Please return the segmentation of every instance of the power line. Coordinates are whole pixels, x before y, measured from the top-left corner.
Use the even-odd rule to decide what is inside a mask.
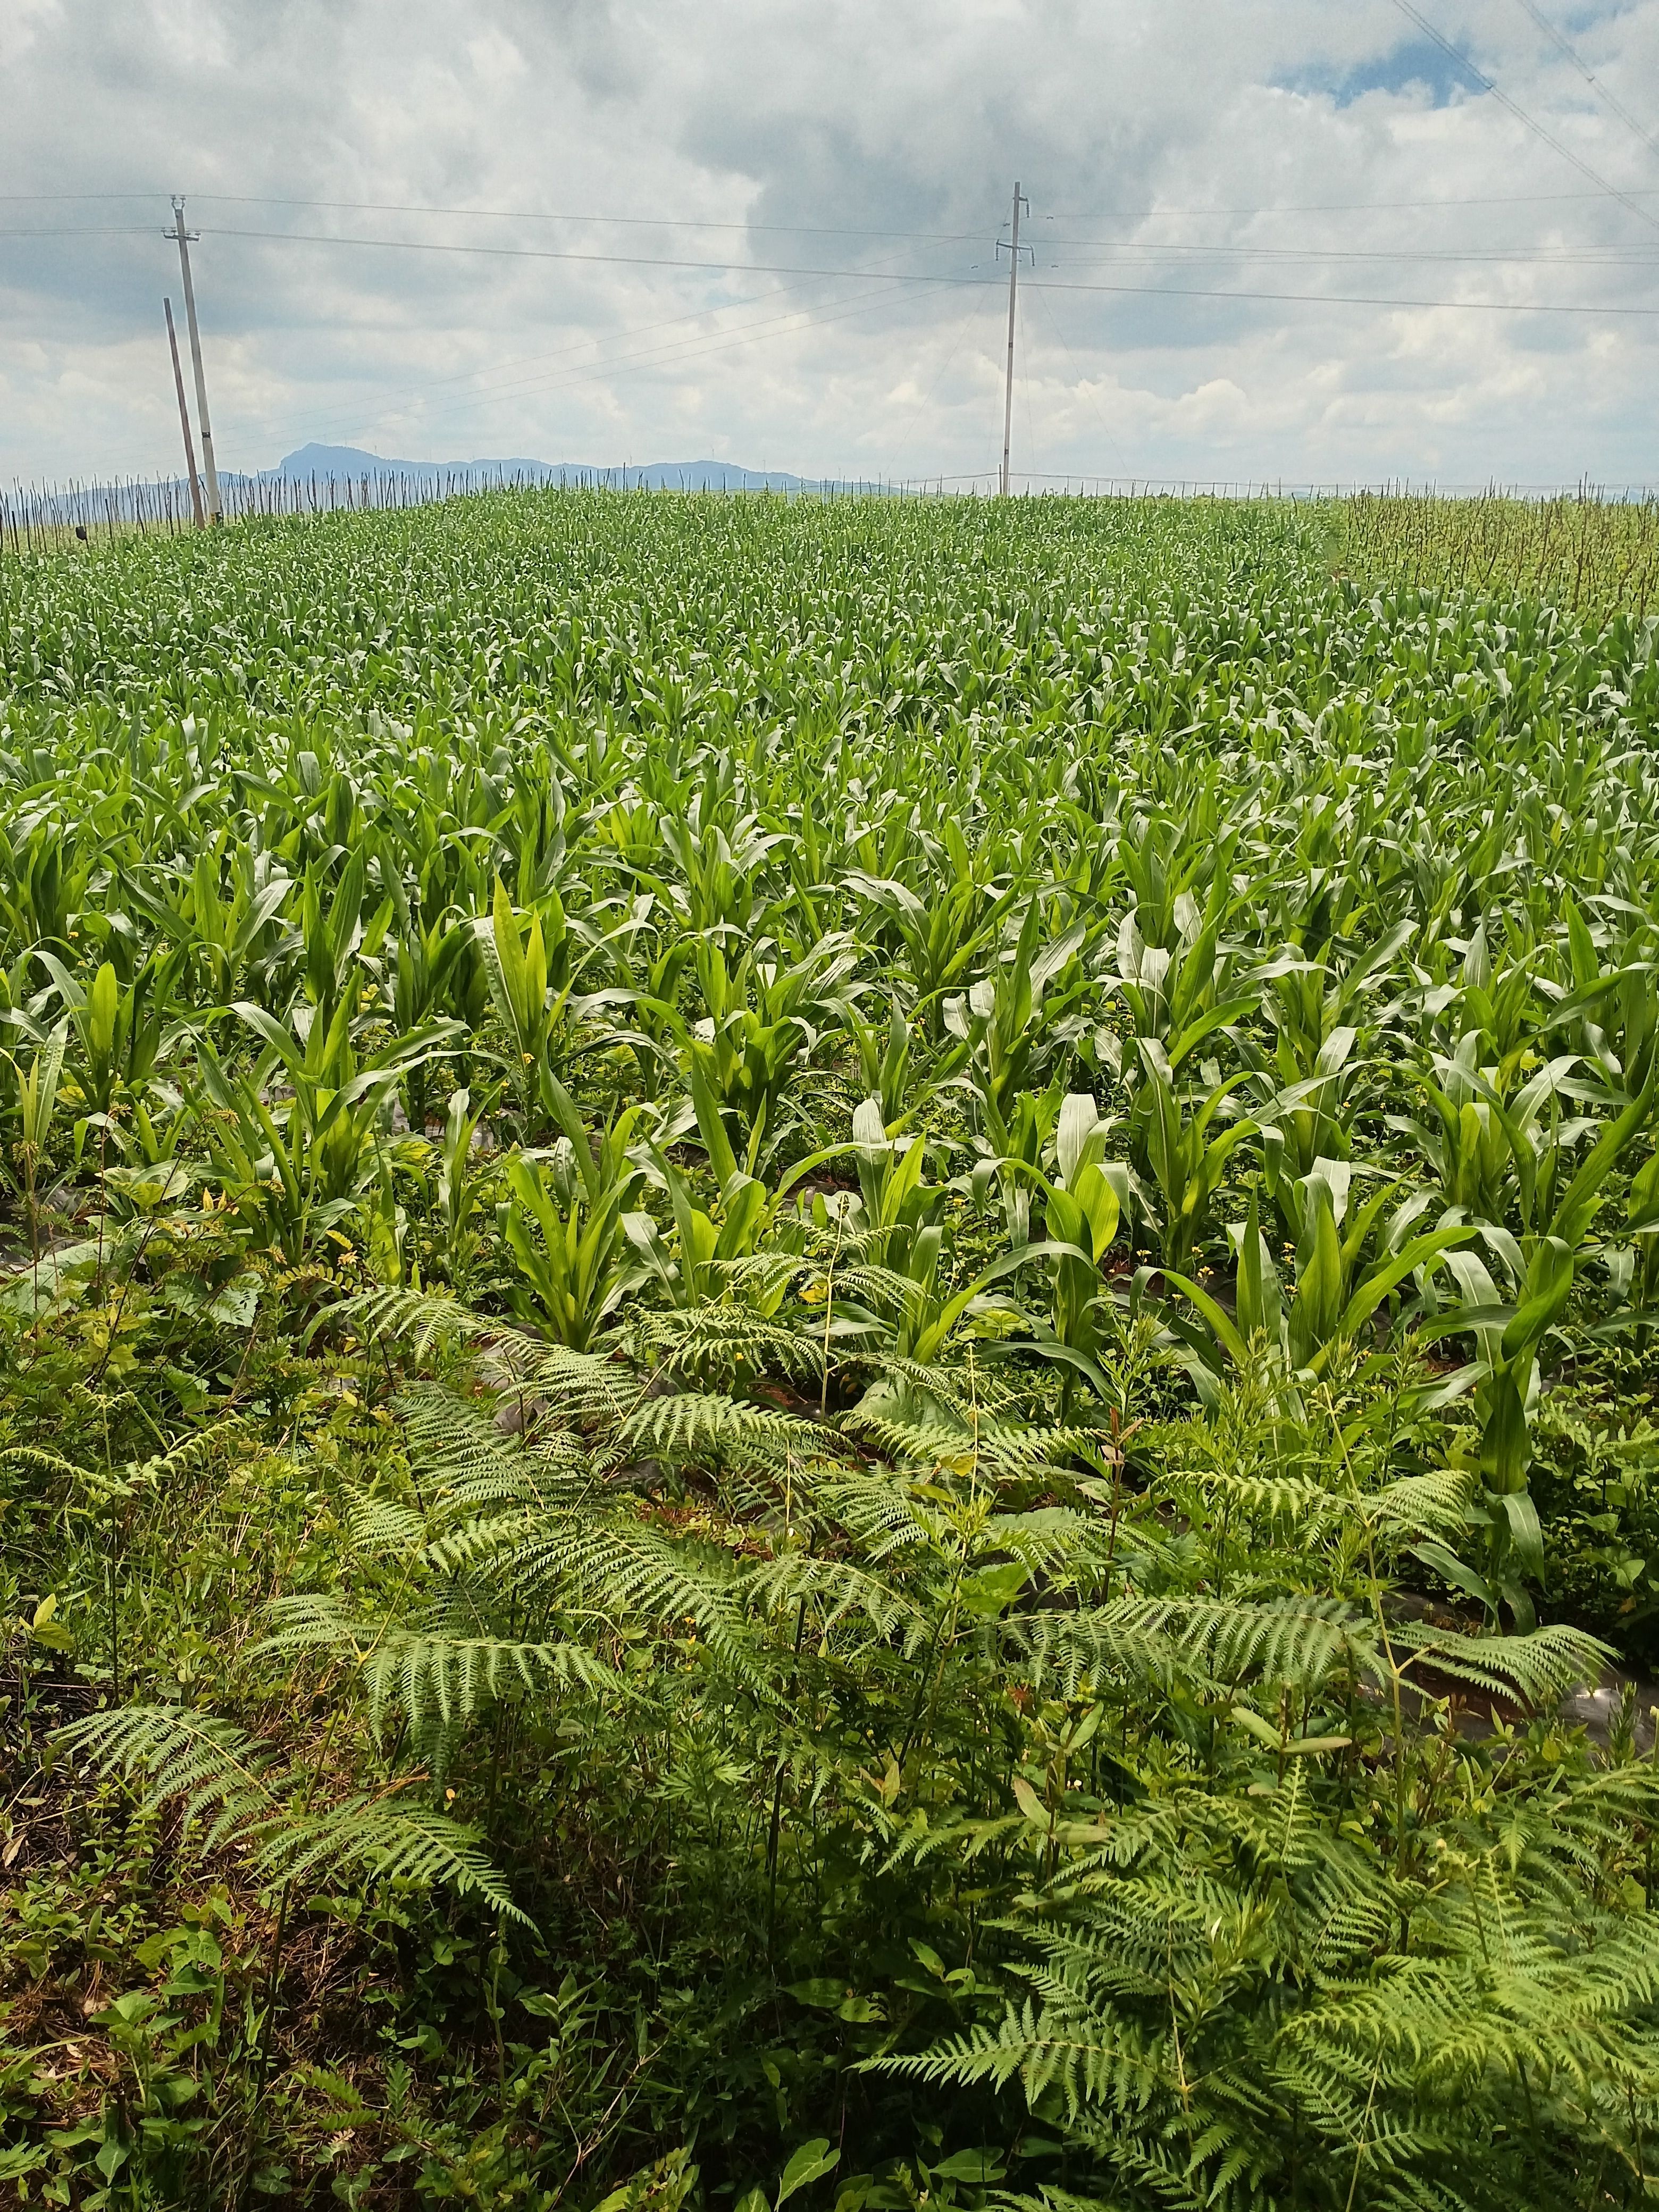
[[[1356,249],[1335,247],[1255,246],[1236,241],[1209,243],[1124,240],[1048,239],[1048,246],[1093,248],[1153,258],[1188,256],[1271,260],[1394,262],[1438,261],[1446,263],[1537,265],[1659,266],[1659,246],[1547,248],[1418,248]]]
[[[1270,260],[1452,263],[1500,264],[1644,266],[1659,260],[1659,250],[1595,246],[1562,249],[1511,247],[1458,249],[1438,247],[1390,249],[1257,246],[1237,241],[1212,243],[1079,238],[1049,238],[1048,246],[1091,248],[1152,258],[1181,256]],[[485,245],[459,241],[356,237],[347,234],[295,234],[208,225],[203,234],[272,242],[312,244],[692,270],[764,273],[779,270],[807,277],[846,276],[862,272],[741,262]],[[148,226],[0,227],[0,237],[149,236]],[[945,241],[942,234],[846,233],[834,234]]]
[[[851,304],[834,303],[821,310],[801,309],[757,328],[659,349],[575,370],[492,387],[431,411],[422,421],[440,420],[512,397],[574,388],[656,367],[672,367],[680,362],[812,329],[866,311],[875,303],[867,297]],[[1607,313],[1643,316],[1659,314],[1659,308],[1532,308],[1522,303],[1377,299],[1352,300],[1346,296],[1130,286],[1050,284],[1028,278],[1039,292],[1101,293],[1158,298],[1263,301],[1320,305],[1364,305],[1393,308],[1434,309],[1462,307],[1516,313]],[[356,434],[396,418],[405,410],[392,405],[370,416],[344,406],[333,412],[356,428]],[[918,288],[938,280],[919,276],[896,280]],[[980,283],[972,289],[996,289],[994,283]],[[1053,319],[1053,310],[1046,295],[1043,303]]]
[[[1514,193],[1382,201],[1267,204],[1254,206],[1165,206],[1139,210],[1095,210],[1085,212],[1058,210],[1045,216],[1045,222],[1074,222],[1147,220],[1166,216],[1217,216],[1244,218],[1286,214],[1414,211],[1436,209],[1594,202],[1605,198],[1605,189],[1591,192]],[[1631,198],[1659,197],[1659,187],[1632,188]]]
[[[506,209],[467,208],[428,204],[347,202],[262,196],[199,193],[196,198],[224,204],[264,205],[432,215],[452,217],[596,224],[608,226],[833,236],[957,243],[983,237],[981,231],[948,233],[759,222],[745,218],[732,222],[650,216],[612,216]]]
[[[485,209],[437,204],[353,202],[272,195],[236,195],[197,191],[189,197],[220,204],[286,206],[425,214],[484,219],[580,222],[653,228],[757,231],[789,234],[838,235],[956,242],[978,237],[981,233],[862,229],[854,227],[768,224],[744,218],[727,222],[654,216],[613,216],[515,209]],[[1044,222],[1136,221],[1194,216],[1258,217],[1287,214],[1378,212],[1589,202],[1606,197],[1611,187],[1601,183],[1592,192],[1515,193],[1332,203],[1272,203],[1252,205],[1162,205],[1147,208],[1051,211]],[[0,193],[0,204],[37,204],[147,200],[167,196],[159,186],[118,192]],[[1449,42],[1440,42],[1460,66],[1478,77],[1480,74]],[[1631,187],[1625,196],[1635,199],[1659,197],[1659,187]],[[1568,52],[1565,41],[1542,15],[1529,8],[1535,21]],[[1612,105],[1613,97],[1598,78],[1591,80]]]
[[[1602,191],[1650,227],[1659,230],[1659,217],[1644,207],[1632,196],[1610,183],[1533,117],[1447,40],[1410,0],[1394,0],[1394,4],[1412,23],[1536,137]]]
[[[1659,315],[1659,307],[1619,304],[1533,303],[1511,301],[1403,298],[1398,296],[1286,293],[1273,291],[1107,284],[1096,283],[1051,284],[1045,289],[1083,294],[1122,295],[1166,299],[1200,299],[1294,303],[1322,306],[1355,306],[1398,309],[1445,310],[1522,314],[1603,315],[1645,318]],[[921,276],[920,283],[968,281]],[[1028,279],[1042,289],[1040,279]]]
[[[1534,0],[1517,0],[1520,6],[1597,94],[1603,102],[1650,150],[1659,154],[1659,140],[1612,93],[1583,60],[1562,32],[1534,3]]]
[[[0,229],[0,236],[20,238],[78,236],[148,236],[151,234],[151,226],[124,225],[110,226],[33,227]]]
[[[470,242],[362,237],[344,234],[281,233],[222,226],[204,227],[202,235],[264,241],[466,255],[498,258],[522,258],[583,264],[647,267],[717,273],[776,274],[801,277],[861,276],[871,272],[855,270],[647,255],[599,252],[586,250],[490,245]],[[906,276],[895,274],[890,282],[911,282]],[[928,281],[971,281],[939,277]]]
[[[782,275],[800,277],[862,277],[874,282],[954,287],[994,283],[998,280],[931,272],[889,273],[865,270],[600,253],[570,250],[362,238],[340,234],[277,233],[216,227],[204,228],[203,235],[277,242],[556,261],[582,264],[653,267],[713,273]],[[1052,289],[1085,293],[1121,294],[1164,298],[1208,298],[1407,308],[1470,310],[1475,312],[1645,316],[1659,313],[1659,308],[1629,305],[1443,300],[1327,294],[1304,295],[1262,291],[1091,283],[1057,285]]]
[[[959,243],[982,235],[978,230],[950,232],[762,222],[746,217],[730,221],[648,216],[619,216],[514,209],[465,207],[440,204],[358,202],[264,195],[236,195],[202,192],[191,197],[221,204],[329,209],[356,212],[391,212],[463,218],[594,224],[654,228],[754,232],[788,235],[843,236]],[[1440,207],[1512,205],[1521,202],[1590,201],[1604,196],[1597,193],[1513,194],[1414,200],[1301,204],[1282,204],[1245,208],[1169,208],[1097,210],[1090,216],[1049,215],[1044,221],[1109,219],[1142,220],[1166,215],[1226,215],[1249,216],[1279,214],[1384,211]]]
[[[1458,249],[1437,247],[1377,249],[1257,246],[1232,241],[1215,243],[1079,238],[1049,238],[1048,246],[1095,248],[1152,258],[1177,256],[1319,261],[1440,261],[1455,263],[1635,265],[1659,260],[1659,250],[1597,246],[1560,249],[1511,247]],[[360,238],[343,234],[293,234],[208,226],[204,234],[279,242],[306,243],[676,268],[765,272],[772,264],[479,245],[459,241]],[[0,237],[149,236],[148,226],[0,227]],[[943,234],[847,233],[835,234],[944,241]],[[814,269],[800,272],[806,276],[842,276],[855,271]],[[981,234],[962,234],[963,241]]]
[[[861,278],[896,284],[953,286],[994,283],[996,280],[929,272],[882,272],[855,269],[604,253],[582,251],[361,237],[340,234],[282,233],[205,226],[201,235],[258,241],[554,261],[590,265],[653,267],[717,274],[787,276],[799,278]],[[1062,283],[1051,289],[1163,298],[1200,298],[1300,304],[1519,313],[1644,317],[1659,313],[1659,308],[1621,303],[1570,303],[1456,300],[1137,285]],[[0,235],[45,236],[57,233],[30,231]],[[123,232],[96,234],[147,235],[148,232]]]

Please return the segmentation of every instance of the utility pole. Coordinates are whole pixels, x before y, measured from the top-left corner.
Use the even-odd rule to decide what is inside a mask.
[[[1013,191],[1012,234],[1009,247],[1011,257],[1005,407],[1005,423],[999,494],[1005,498],[1010,494],[1010,460],[1012,392],[1014,374],[1018,271],[1019,261],[1019,224],[1022,205],[1029,207],[1017,179]]]
[[[164,309],[186,463],[186,470],[195,523],[198,528],[204,526],[205,519],[200,485],[198,475],[185,389],[170,301],[164,298]]]
[[[172,201],[175,219],[173,235],[179,245],[187,324],[197,396],[209,514],[213,524],[222,524],[223,512],[211,434],[198,329],[188,252],[189,234],[185,228],[185,200],[175,195]]]

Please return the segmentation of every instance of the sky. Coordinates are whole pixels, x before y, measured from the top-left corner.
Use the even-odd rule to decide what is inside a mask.
[[[169,195],[184,193],[219,465],[253,471],[313,441],[421,460],[520,456],[606,466],[707,458],[799,473],[986,485],[1000,459],[1008,304],[1006,243],[1015,179],[1025,191],[1012,426],[1015,481],[1659,485],[1659,0],[7,0],[0,13],[0,483],[173,473],[180,443],[161,300],[182,306]]]

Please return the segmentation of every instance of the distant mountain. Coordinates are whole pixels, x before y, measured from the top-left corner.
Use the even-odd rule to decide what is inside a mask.
[[[261,472],[255,481],[357,481],[366,477],[393,476],[413,483],[492,484],[501,482],[592,483],[623,488],[739,491],[773,490],[792,492],[872,488],[847,480],[810,480],[786,471],[755,471],[724,462],[705,459],[611,467],[572,461],[552,463],[524,457],[478,459],[433,462],[383,457],[355,447],[311,443],[284,457],[273,469]]]
[[[495,479],[501,475],[538,480],[558,472],[546,463],[525,458],[460,460],[441,463],[387,458],[348,446],[310,443],[285,456],[273,468],[258,472],[252,481],[307,481],[313,477],[347,480],[391,473],[414,479],[464,477]]]

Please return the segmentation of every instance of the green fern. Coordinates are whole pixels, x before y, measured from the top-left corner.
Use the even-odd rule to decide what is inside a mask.
[[[122,1776],[148,1812],[180,1803],[185,1827],[201,1830],[201,1848],[243,1850],[258,1876],[285,1884],[351,1869],[370,1878],[404,1881],[427,1890],[444,1886],[482,1899],[496,1911],[531,1925],[471,1831],[443,1815],[418,1807],[398,1808],[383,1797],[363,1794],[315,1808],[270,1748],[225,1720],[164,1707],[128,1705],[95,1715],[58,1731],[53,1741],[98,1774]]]
[[[582,1642],[512,1640],[484,1633],[460,1634],[435,1617],[425,1626],[404,1620],[388,1624],[354,1619],[337,1596],[303,1595],[275,1601],[271,1608],[273,1628],[249,1654],[319,1651],[345,1658],[359,1669],[368,1693],[372,1725],[380,1732],[388,1710],[399,1710],[418,1736],[435,1717],[446,1729],[470,1723],[485,1706],[512,1694],[538,1695],[547,1690],[614,1694],[623,1687],[621,1679]],[[453,1595],[430,1608],[435,1616],[461,1609]]]

